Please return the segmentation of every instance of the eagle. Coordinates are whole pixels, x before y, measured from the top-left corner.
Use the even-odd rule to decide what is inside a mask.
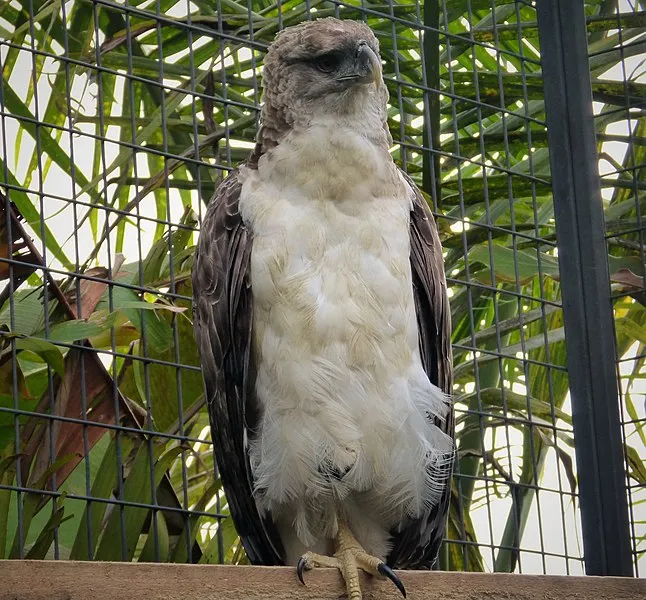
[[[340,568],[350,600],[361,600],[358,570],[390,579],[406,594],[395,568],[432,568],[441,543],[448,506],[454,451],[451,387],[450,316],[441,245],[433,216],[420,190],[391,158],[392,139],[387,124],[388,91],[384,82],[377,38],[367,24],[329,18],[298,24],[279,33],[267,51],[262,73],[263,103],[255,147],[248,160],[226,176],[209,203],[202,223],[192,273],[195,335],[201,361],[216,461],[231,515],[251,564],[295,564],[302,583],[304,570],[320,566]]]

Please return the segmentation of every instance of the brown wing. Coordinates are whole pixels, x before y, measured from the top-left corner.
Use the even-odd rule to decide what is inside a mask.
[[[424,198],[410,178],[403,174],[414,193],[410,224],[411,256],[413,287],[419,333],[419,343],[422,362],[425,370],[431,381],[447,394],[451,394],[452,368],[450,308],[448,301],[441,245],[434,218]],[[388,558],[388,563],[398,568],[411,569],[430,568],[435,561],[444,533],[450,497],[450,478],[439,503],[394,535],[393,548]],[[454,438],[454,419],[452,410],[445,422],[435,422],[444,431]]]
[[[248,385],[252,322],[252,297],[249,272],[252,241],[252,235],[244,223],[239,211],[240,184],[237,169],[221,184],[207,209],[201,228],[192,275],[194,305],[194,332],[201,360],[216,460],[233,521],[252,564],[282,564],[282,544],[269,516],[261,517],[253,497],[253,484],[247,451],[247,434],[255,429],[258,412],[252,386]]]

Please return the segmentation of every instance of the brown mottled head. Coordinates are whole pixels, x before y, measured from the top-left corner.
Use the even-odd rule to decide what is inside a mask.
[[[361,22],[326,18],[299,24],[280,32],[269,49],[264,62],[263,75],[264,101],[258,151],[265,151],[276,145],[284,135],[294,127],[305,126],[321,115],[348,115],[367,106],[375,113],[383,114],[384,121],[388,95],[382,79],[378,40],[370,28]]]

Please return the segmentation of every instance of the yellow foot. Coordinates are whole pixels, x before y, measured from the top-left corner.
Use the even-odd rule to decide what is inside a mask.
[[[340,525],[336,541],[336,551],[332,557],[311,552],[305,553],[298,562],[297,573],[300,580],[304,585],[303,571],[318,567],[339,568],[346,584],[348,600],[361,600],[362,596],[359,580],[359,569],[374,576],[390,579],[396,586],[405,598],[406,592],[402,582],[392,569],[385,564],[382,560],[366,553],[345,525]]]

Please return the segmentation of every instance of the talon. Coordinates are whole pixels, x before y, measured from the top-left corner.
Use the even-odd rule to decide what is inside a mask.
[[[297,575],[300,581],[304,586],[305,584],[303,576],[303,573],[307,563],[307,560],[303,557],[301,557],[298,562],[297,567]]]
[[[406,598],[406,591],[404,586],[400,579],[390,567],[384,563],[380,563],[377,567],[378,572],[383,576],[386,577],[392,581],[401,593],[404,598]]]

